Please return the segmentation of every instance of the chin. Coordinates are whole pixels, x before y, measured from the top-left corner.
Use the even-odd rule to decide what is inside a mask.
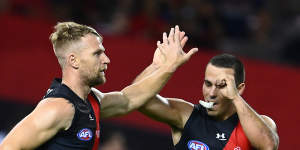
[[[103,76],[100,78],[101,82],[100,84],[104,84],[106,82],[106,78],[107,77]]]
[[[90,85],[91,87],[104,84],[106,82],[106,78],[104,77],[99,77],[101,78],[97,78],[95,79],[90,81]]]
[[[207,109],[207,113],[208,115],[213,117],[218,115],[218,111],[210,109]]]
[[[97,83],[97,85],[101,85],[105,83],[106,81],[106,79],[104,78],[102,79],[100,79]]]
[[[101,81],[99,84],[103,84],[106,83],[106,79],[105,78],[102,80]]]

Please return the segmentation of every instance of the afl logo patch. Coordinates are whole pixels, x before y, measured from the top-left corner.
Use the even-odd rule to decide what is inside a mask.
[[[206,144],[199,141],[194,140],[190,140],[187,145],[189,150],[209,150],[209,148]]]
[[[84,141],[88,141],[92,139],[93,134],[91,130],[87,128],[83,128],[85,129],[81,129],[77,134],[77,138],[80,140]]]

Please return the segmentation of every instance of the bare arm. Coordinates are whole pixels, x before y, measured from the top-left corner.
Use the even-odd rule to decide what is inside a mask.
[[[157,95],[150,100],[144,105],[140,108],[139,107],[139,111],[151,118],[158,121],[163,122],[167,124],[173,128],[179,129],[183,129],[184,126],[193,109],[193,104],[190,103],[180,99],[172,98],[165,98],[157,94]],[[159,64],[160,64],[164,63],[162,62],[163,58],[158,57],[162,57],[161,52],[157,49],[154,56],[153,63],[144,70],[141,74],[137,76],[133,83],[135,83],[145,78],[158,69]],[[180,35],[181,47],[183,48],[185,45],[187,41],[187,37],[186,37],[184,32],[181,32]],[[164,42],[167,42],[167,38],[166,35],[163,35]]]
[[[139,111],[149,117],[157,121],[165,123],[171,127],[173,143],[175,145],[178,143],[182,135],[182,131],[193,110],[194,105],[193,104],[188,102],[181,99],[173,98],[164,98],[157,94],[154,98],[140,108]]]
[[[69,128],[72,122],[74,111],[73,105],[69,103],[65,100],[60,98],[50,98],[44,100],[40,102],[33,112],[32,112],[14,127],[5,138],[2,142],[0,146],[0,150],[30,150],[34,149],[38,147],[47,141],[54,136],[57,132],[61,130],[65,130]]]
[[[264,150],[274,150],[278,149],[279,139],[278,135],[276,131],[276,126],[274,121],[270,118],[266,116],[262,116],[258,114],[255,110],[250,107],[240,95],[235,85],[234,77],[232,76],[225,76],[227,77],[223,77],[223,81],[228,85],[221,89],[221,92],[226,99],[231,100],[232,100],[237,112],[240,121],[244,131],[252,146],[257,149]]]
[[[278,149],[279,139],[276,129],[276,125],[274,121],[270,118],[266,116],[262,115],[260,115],[254,110],[244,101],[242,97],[238,97],[233,101],[239,117],[242,126],[244,131],[250,142],[255,148],[263,150],[276,150]]]
[[[193,110],[193,104],[190,103],[180,99],[172,98],[165,98],[157,94],[155,97],[154,97],[148,102],[140,108],[139,109],[140,112],[153,119],[167,124],[171,127],[172,131],[172,137],[174,145],[178,143],[181,137],[181,132],[185,125],[189,117]],[[157,68],[151,65],[145,69],[135,80],[134,82],[136,82],[142,79],[152,72]]]
[[[101,100],[101,118],[103,119],[115,116],[123,115],[128,113],[136,109],[141,106],[145,103],[159,91],[166,82],[168,79],[172,74],[171,72],[166,72],[162,70],[157,70],[157,71],[152,74],[152,75],[138,83],[132,84],[124,88],[122,91],[118,92],[112,92],[103,94],[103,96]],[[96,94],[97,96],[97,92],[95,92]]]
[[[160,56],[156,57],[160,62],[164,62],[157,65],[157,69],[141,80],[130,85],[126,87],[120,92],[114,92],[108,93],[103,95],[101,102],[101,114],[102,118],[106,118],[119,115],[123,115],[140,107],[143,105],[158,93],[168,80],[176,69],[184,63],[189,60],[192,55],[198,50],[195,48],[191,50],[187,53],[183,52],[182,48],[180,45],[180,34],[179,27],[176,27],[174,32],[174,28],[172,28],[169,34],[168,38],[164,32],[164,43],[161,45],[159,41],[157,45],[159,47],[158,51]]]
[[[181,137],[181,132],[193,110],[194,105],[181,99],[171,98],[165,98],[157,94],[155,97],[154,97],[148,102],[140,108],[139,109],[140,112],[153,119],[157,121],[162,122],[167,124],[171,127],[172,131],[172,137],[174,145],[178,143]],[[145,69],[136,79],[134,82],[136,82],[140,80],[155,70],[155,67],[154,67],[150,65],[150,66]]]
[[[155,96],[144,105],[140,108],[138,110],[147,116],[155,120],[166,123],[167,124],[173,128],[182,129],[183,129],[184,126],[193,109],[193,104],[192,104],[181,99],[173,98],[165,98],[157,94],[156,96]],[[139,81],[146,77],[157,69],[157,68],[154,63],[145,69],[134,81],[134,83]]]
[[[153,99],[140,108],[139,111],[151,118],[160,122],[166,123],[174,129],[182,130],[189,117],[193,110],[194,105],[193,104],[188,102],[181,99],[173,98],[166,98],[159,96],[161,95],[156,95]]]

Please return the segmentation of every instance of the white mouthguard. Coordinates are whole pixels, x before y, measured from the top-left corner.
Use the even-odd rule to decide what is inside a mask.
[[[208,109],[213,107],[214,102],[207,102],[200,100],[199,102],[203,107],[208,108]]]

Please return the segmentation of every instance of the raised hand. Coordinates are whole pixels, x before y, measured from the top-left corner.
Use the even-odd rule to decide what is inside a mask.
[[[236,86],[234,78],[232,75],[225,75],[227,76],[223,75],[222,77],[222,75],[217,79],[216,84],[217,87],[220,91],[221,96],[224,97],[224,98],[229,100],[233,100],[240,96],[239,93],[239,92]]]
[[[155,66],[159,66],[165,63],[165,57],[162,53],[161,50],[157,47],[155,51],[153,59],[153,63]],[[185,45],[188,39],[188,38],[189,37],[185,36],[185,32],[183,31],[181,31],[180,34],[180,43],[182,44],[180,44],[183,49]],[[167,36],[165,32],[164,31],[162,39],[167,39]]]
[[[178,67],[183,64],[190,59],[190,57],[198,51],[198,49],[197,48],[193,48],[187,53],[185,53],[182,49],[186,42],[187,42],[188,38],[184,36],[185,32],[180,32],[178,25],[174,28],[171,28],[168,38],[166,33],[163,34],[163,43],[160,43],[160,41],[156,42],[159,49],[155,52],[154,61],[156,63],[161,65],[165,65],[168,67],[170,67],[171,71],[175,71],[177,67]]]

